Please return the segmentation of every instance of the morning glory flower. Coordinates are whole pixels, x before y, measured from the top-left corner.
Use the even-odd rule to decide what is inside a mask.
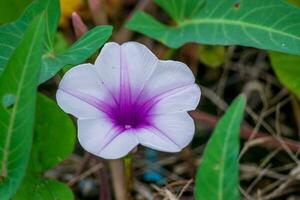
[[[73,115],[78,119],[78,139],[83,148],[94,155],[109,159],[115,159],[125,156],[139,144],[156,150],[168,152],[178,152],[191,142],[195,129],[194,121],[187,112],[196,108],[200,98],[200,89],[195,83],[195,79],[191,71],[185,64],[175,61],[161,61],[144,45],[134,42],[128,42],[121,45],[111,42],[105,44],[94,64],[82,64],[73,68],[66,73],[60,83],[56,96],[58,104],[64,111]]]

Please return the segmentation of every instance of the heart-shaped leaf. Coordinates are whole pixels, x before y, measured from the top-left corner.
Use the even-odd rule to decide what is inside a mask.
[[[196,42],[204,44],[235,45],[242,45],[300,55],[300,24],[298,19],[300,19],[300,9],[282,1],[266,0],[172,0],[156,0],[155,2],[159,5],[172,17],[176,24],[171,26],[164,25],[146,13],[140,12],[135,13],[127,25],[129,29],[137,31],[155,39],[171,47],[176,48],[188,42]]]

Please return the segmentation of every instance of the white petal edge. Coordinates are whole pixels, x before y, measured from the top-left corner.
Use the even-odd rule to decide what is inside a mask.
[[[168,114],[180,112],[184,112],[188,111],[195,110],[200,100],[201,94],[201,92],[199,86],[195,84],[194,84],[168,92],[165,93],[159,97],[157,98],[160,98],[156,104],[155,104],[154,108],[151,112],[151,114]]]
[[[112,123],[107,119],[103,118],[98,119],[78,120],[78,138],[81,145],[85,150],[97,156],[107,159],[115,159],[123,157],[129,153],[133,149],[139,144],[134,133],[130,131],[130,129],[123,132],[118,132],[118,129],[114,127]]]
[[[149,80],[148,80],[145,88],[143,94],[147,98],[155,96],[178,88],[183,87],[194,84],[195,82],[195,78],[192,72],[187,65],[181,62],[169,60],[165,61],[160,60],[156,68],[156,69]]]
[[[136,135],[141,145],[157,150],[167,152],[179,152],[190,143],[193,137],[195,131],[195,127],[193,119],[186,113],[175,113],[177,114],[163,115],[158,115],[154,117],[153,122],[153,127],[148,127],[150,128],[140,130]]]
[[[73,115],[78,118],[96,118],[103,115],[100,110],[96,108],[90,104],[75,96],[71,94],[73,93],[84,94],[98,99],[102,99],[109,98],[109,94],[108,94],[106,89],[102,86],[100,78],[96,72],[92,64],[83,64],[72,68],[65,74],[59,85],[59,88],[56,94],[57,103],[64,111]]]

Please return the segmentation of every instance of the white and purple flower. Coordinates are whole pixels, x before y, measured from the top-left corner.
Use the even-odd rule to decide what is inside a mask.
[[[78,65],[67,72],[60,83],[57,93],[57,102],[62,109],[78,118],[78,136],[80,144],[90,153],[108,159],[116,159],[126,155],[139,144],[161,151],[172,152],[177,152],[189,144],[193,137],[195,128],[194,123],[187,111],[194,110],[198,104],[200,97],[200,89],[195,83],[194,77],[190,69],[183,63],[174,61],[161,61],[144,45],[134,42],[125,43],[121,45],[111,42],[104,46],[94,65],[90,64]]]

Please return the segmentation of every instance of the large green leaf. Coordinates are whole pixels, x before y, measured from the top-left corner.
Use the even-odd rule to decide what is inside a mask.
[[[37,105],[35,126],[33,144],[29,165],[27,171],[27,175],[24,179],[20,188],[13,200],[41,200],[39,199],[48,200],[59,200],[57,199],[65,200],[74,199],[71,190],[65,185],[57,181],[47,179],[42,176],[44,172],[52,168],[65,159],[70,156],[73,151],[75,143],[75,134],[76,132],[75,127],[70,117],[57,106],[56,102],[43,95],[39,94],[37,100]]]
[[[45,16],[43,15],[37,17],[27,29],[21,42],[11,57],[4,73],[0,78],[0,164],[0,198],[4,200],[8,199],[16,190],[20,183],[25,171],[28,159],[29,159],[32,140],[33,125],[34,119],[36,93],[41,63],[42,48],[44,39],[45,21]]]
[[[271,61],[272,66],[277,76],[283,85],[284,85],[291,91],[300,99],[300,56],[297,56],[291,55],[275,52],[270,52],[269,54]]]
[[[196,42],[206,44],[233,45],[233,44],[273,50],[287,53],[300,55],[300,9],[293,6],[280,0],[205,0],[156,0],[155,2],[161,6],[173,19],[177,23],[173,26],[168,26],[161,23],[146,13],[138,12],[133,16],[127,25],[128,28],[139,32],[156,39],[171,47],[178,47],[188,42]]]
[[[40,77],[40,83],[44,82],[54,76],[60,69],[66,65],[74,65],[78,64],[82,62],[88,58],[99,48],[105,43],[112,33],[112,26],[98,26],[94,28],[88,32],[84,35],[67,50],[57,55],[52,50],[46,53],[43,60],[43,65]]]
[[[196,175],[196,191],[195,195],[197,200],[240,200],[239,189],[239,169],[238,164],[239,142],[239,136],[240,124],[242,119],[246,101],[245,96],[241,95],[235,99],[224,115],[218,123],[209,142],[208,143],[204,153],[202,161]]]

